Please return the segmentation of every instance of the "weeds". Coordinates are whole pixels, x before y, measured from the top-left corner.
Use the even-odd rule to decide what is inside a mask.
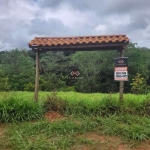
[[[98,116],[96,120],[101,124],[101,127],[99,129],[103,131],[102,133],[104,134],[111,135],[121,136],[122,138],[126,138],[128,140],[139,141],[146,140],[150,138],[150,130],[149,126],[150,122],[150,119],[146,117],[142,117],[129,115],[125,115],[117,116],[113,115],[106,118],[99,117]]]
[[[19,150],[23,149],[27,150],[34,149],[55,150],[60,149],[69,150],[77,146],[81,147],[82,144],[90,145],[91,147],[95,145],[95,141],[91,141],[85,138],[79,138],[78,134],[79,135],[89,133],[93,133],[103,135],[114,135],[130,143],[139,142],[150,139],[150,120],[149,116],[150,112],[150,99],[149,95],[144,97],[144,99],[142,95],[138,100],[132,98],[133,94],[125,99],[124,103],[120,104],[119,102],[113,94],[108,96],[104,94],[102,97],[98,97],[97,94],[95,99],[90,99],[83,94],[82,93],[80,99],[77,93],[73,93],[77,96],[71,99],[63,95],[62,96],[58,95],[61,93],[54,93],[50,96],[48,96],[46,101],[41,101],[40,103],[36,103],[31,100],[19,97],[13,96],[8,96],[0,100],[0,122],[16,122],[9,125],[7,131],[3,137],[4,138],[0,138],[0,149],[12,149]],[[41,119],[43,114],[45,110],[48,111],[56,111],[69,115],[63,120],[59,121],[55,121],[51,123],[45,120],[34,122],[22,122],[25,121],[29,121],[33,119]],[[15,123],[17,122],[21,121],[21,123]]]
[[[48,111],[57,111],[61,113],[64,113],[66,108],[66,104],[64,100],[62,98],[58,97],[56,93],[54,92],[49,96],[48,94],[47,99],[44,105],[44,106],[47,112]]]
[[[118,115],[122,114],[123,115],[128,114],[144,116],[149,116],[150,112],[150,99],[149,95],[144,97],[146,98],[145,99],[137,101],[138,100],[129,99],[125,99],[124,103],[122,104],[118,101],[114,95],[106,95],[102,97],[97,97],[93,100],[78,98],[75,100],[73,96],[72,98],[73,100],[67,98],[61,98],[58,93],[53,92],[50,96],[48,94],[47,99],[47,100],[39,103],[35,103],[34,101],[28,99],[22,98],[18,96],[14,96],[6,97],[6,99],[1,99],[0,102],[0,120],[1,122],[22,121],[27,120],[36,119],[41,117],[44,111],[57,111],[60,113],[64,113],[68,115],[73,115],[71,114],[78,116],[84,115],[89,116],[105,116],[114,115],[114,114]]]
[[[91,133],[109,135],[120,137],[129,143],[136,143],[150,138],[150,131],[149,127],[150,121],[147,117],[143,117],[128,115],[122,115],[118,116],[112,115],[108,117],[94,117],[82,116],[81,118],[73,116],[71,117],[72,119],[68,119],[51,123],[45,120],[43,120],[33,123],[28,122],[11,124],[9,128],[5,134],[6,137],[1,140],[0,141],[3,141],[3,144],[6,144],[5,148],[9,147],[13,150],[13,149],[18,150],[22,149],[28,150],[33,149],[58,150],[56,149],[68,150],[72,148],[70,147],[75,147],[80,145],[85,144],[89,146],[94,146],[97,140],[89,140],[85,137],[81,139],[79,135],[86,135],[86,133]],[[0,145],[2,148],[1,144]]]
[[[15,97],[16,96],[12,96],[0,101],[0,122],[6,122],[23,121],[27,121],[35,119],[38,119],[42,117],[43,113],[43,108],[40,104],[33,102],[35,101],[23,99]]]

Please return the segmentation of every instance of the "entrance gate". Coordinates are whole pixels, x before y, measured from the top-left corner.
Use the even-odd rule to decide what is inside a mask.
[[[112,50],[118,50],[116,51],[120,52],[120,57],[124,57],[124,50],[128,44],[129,42],[129,38],[125,35],[104,35],[100,36],[88,36],[68,37],[36,37],[28,43],[30,48],[36,53],[36,70],[35,85],[35,89],[34,100],[37,101],[38,101],[38,97],[39,81],[39,55],[41,52],[54,51],[87,51]],[[124,81],[120,81],[119,94],[119,100],[122,101],[123,101],[123,97]]]

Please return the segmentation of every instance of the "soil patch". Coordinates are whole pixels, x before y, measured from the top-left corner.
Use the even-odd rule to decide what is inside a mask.
[[[99,135],[95,133],[87,133],[83,135],[79,135],[76,137],[80,138],[81,137],[86,139],[89,140],[93,141],[95,143],[93,148],[93,145],[91,149],[99,150],[98,149],[100,148],[104,150],[108,150],[106,149],[113,150],[150,150],[150,141],[140,143],[139,145],[138,143],[138,146],[131,147],[131,144],[126,142],[123,142],[120,138],[115,136],[111,136]],[[86,149],[88,150],[88,148],[86,145],[85,148]],[[83,148],[82,148],[83,150],[85,149]]]
[[[0,138],[3,136],[6,129],[6,124],[2,124],[4,123],[0,124]]]
[[[45,118],[49,120],[51,122],[52,122],[65,119],[65,117],[59,113],[54,111],[50,111],[46,113],[45,114]]]

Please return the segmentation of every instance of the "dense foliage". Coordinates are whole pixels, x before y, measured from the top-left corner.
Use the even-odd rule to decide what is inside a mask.
[[[62,91],[74,91],[91,93],[96,92],[101,92],[106,93],[111,92],[118,92],[119,86],[119,82],[114,80],[114,58],[119,57],[119,53],[117,51],[113,51],[95,51],[91,52],[87,51],[81,52],[48,52],[40,54],[40,90],[45,91],[55,91],[53,90]],[[21,49],[12,49],[14,50],[0,52],[0,91],[34,91],[35,71],[35,53],[30,50]],[[125,92],[132,92],[134,88],[132,83],[136,76],[138,72],[144,80],[144,85],[148,91],[150,84],[150,52],[147,48],[143,48],[137,47],[134,44],[130,43],[125,51],[125,57],[128,57],[129,75],[129,81],[125,83]],[[75,70],[80,73],[78,79],[72,79],[70,73]]]

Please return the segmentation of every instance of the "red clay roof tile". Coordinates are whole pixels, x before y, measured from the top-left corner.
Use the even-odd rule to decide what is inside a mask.
[[[86,36],[70,37],[36,37],[28,43],[29,45],[29,47],[36,46],[36,47],[40,46],[44,47],[42,46],[49,46],[49,47],[54,46],[58,46],[62,45],[60,46],[67,45],[74,45],[91,44],[97,44],[95,43],[99,44],[104,43],[102,44],[107,43],[105,44],[112,43],[127,43],[129,42],[129,38],[125,35],[103,35],[101,36]]]

